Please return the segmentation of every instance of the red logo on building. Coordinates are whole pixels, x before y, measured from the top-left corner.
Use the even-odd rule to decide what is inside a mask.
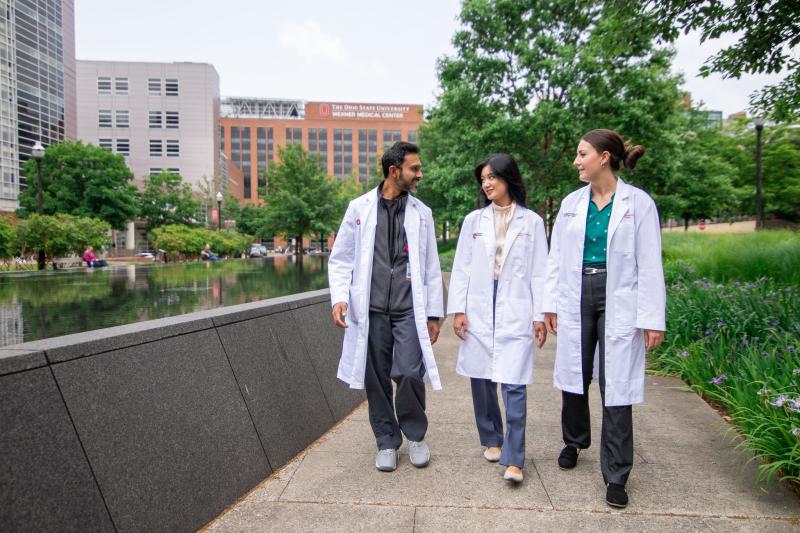
[[[327,103],[323,103],[319,104],[319,116],[322,118],[329,118],[331,115],[331,105]]]

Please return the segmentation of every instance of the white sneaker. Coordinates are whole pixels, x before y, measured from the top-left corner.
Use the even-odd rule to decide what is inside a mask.
[[[518,472],[513,472],[507,469],[504,475],[504,479],[516,483],[521,483],[523,480],[523,476],[522,472],[516,473]]]
[[[427,444],[424,440],[417,442],[408,440],[408,445],[410,462],[415,466],[419,468],[427,466],[430,460],[430,452]]]
[[[497,462],[501,459],[502,452],[501,450],[493,451],[488,447],[484,452],[484,456],[487,461],[492,462]]]
[[[397,450],[393,449],[388,449],[380,450],[377,455],[375,465],[378,470],[388,472],[396,471],[397,465]]]

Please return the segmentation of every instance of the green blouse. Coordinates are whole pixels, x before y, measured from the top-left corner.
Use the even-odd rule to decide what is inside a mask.
[[[607,254],[606,252],[608,228],[613,205],[614,195],[612,195],[611,200],[601,211],[591,198],[587,215],[583,259],[583,265],[590,267],[605,267]]]

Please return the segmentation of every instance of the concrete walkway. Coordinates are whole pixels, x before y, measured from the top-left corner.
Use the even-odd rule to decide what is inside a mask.
[[[678,380],[648,376],[646,403],[634,407],[635,463],[628,486],[631,502],[625,511],[612,510],[604,501],[605,490],[599,468],[599,390],[592,384],[594,446],[582,453],[576,470],[566,472],[557,468],[556,459],[562,445],[560,434],[560,392],[551,386],[555,342],[551,338],[536,362],[535,383],[529,387],[525,482],[516,488],[502,480],[503,467],[484,461],[475,428],[468,381],[454,373],[458,341],[448,319],[436,351],[445,390],[428,393],[429,434],[433,462],[423,470],[410,465],[404,443],[397,472],[385,474],[374,469],[375,448],[365,404],[207,527],[212,531],[383,531],[387,532],[460,531],[800,531],[800,507],[792,491],[781,485],[767,493],[756,488],[753,465],[745,465],[747,457],[733,450],[736,441],[719,415]]]

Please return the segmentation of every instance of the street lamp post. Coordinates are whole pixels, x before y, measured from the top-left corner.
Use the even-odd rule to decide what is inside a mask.
[[[37,193],[37,215],[43,215],[43,197],[41,173],[41,163],[45,153],[45,149],[41,143],[37,141],[32,148],[31,154],[36,164],[36,169],[37,175],[36,179]],[[40,247],[38,254],[38,270],[45,270],[45,252],[42,244]]]
[[[218,230],[222,230],[222,212],[221,207],[223,199],[223,195],[219,190],[216,194],[216,198],[218,207]]]
[[[756,179],[756,230],[763,229],[764,225],[763,192],[762,187],[762,159],[761,155],[762,149],[762,134],[765,122],[762,117],[756,117],[753,121],[756,131],[756,147],[755,151]]]

